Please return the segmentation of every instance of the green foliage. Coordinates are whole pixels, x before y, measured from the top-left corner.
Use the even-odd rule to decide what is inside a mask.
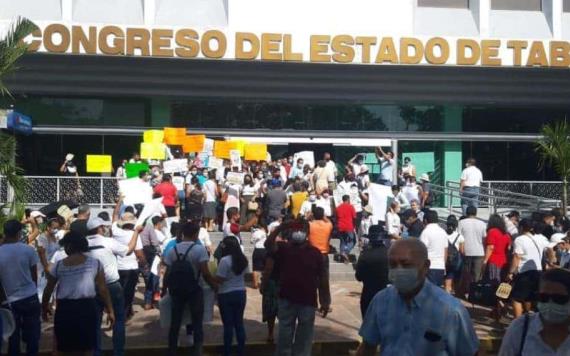
[[[543,126],[541,133],[543,137],[537,141],[535,149],[540,156],[540,167],[543,168],[549,166],[553,168],[560,177],[563,182],[564,187],[564,191],[562,199],[562,205],[565,212],[567,203],[567,185],[570,178],[570,126],[566,120]]]

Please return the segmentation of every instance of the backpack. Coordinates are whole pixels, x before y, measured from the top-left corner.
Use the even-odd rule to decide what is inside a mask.
[[[172,264],[168,276],[168,289],[171,296],[182,298],[188,298],[194,295],[201,290],[199,283],[199,271],[195,275],[193,264],[186,258],[191,250],[197,243],[193,243],[188,249],[184,255],[178,253],[176,246],[174,248],[177,258]]]
[[[451,270],[456,270],[459,266],[461,263],[462,259],[461,255],[459,251],[455,245],[460,235],[458,232],[457,235],[454,240],[451,244],[448,240],[448,247],[447,251],[448,253],[446,263],[446,269]]]

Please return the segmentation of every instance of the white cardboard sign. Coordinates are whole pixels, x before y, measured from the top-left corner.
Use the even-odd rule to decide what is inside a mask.
[[[188,169],[188,160],[186,159],[173,159],[175,160],[171,160],[165,161],[163,163],[163,169],[164,173],[175,173],[186,172]]]

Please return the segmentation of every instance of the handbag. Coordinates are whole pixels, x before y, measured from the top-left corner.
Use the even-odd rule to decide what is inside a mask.
[[[489,306],[496,306],[496,292],[495,285],[486,281],[480,281],[478,282],[472,282],[470,285],[468,301],[474,305]]]
[[[259,203],[253,199],[249,201],[247,207],[248,211],[257,211],[257,210],[259,207]]]
[[[512,290],[512,285],[508,283],[501,283],[497,289],[496,294],[497,297],[501,299],[505,299],[505,300],[509,298]]]

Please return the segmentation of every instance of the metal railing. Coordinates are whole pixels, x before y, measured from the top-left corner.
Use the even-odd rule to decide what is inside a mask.
[[[553,200],[560,200],[563,193],[562,181],[517,181],[495,180],[493,181],[484,181],[483,185],[490,189],[497,189],[536,196],[542,197]]]
[[[117,178],[111,177],[76,177],[54,176],[25,176],[26,184],[24,196],[27,205],[32,206],[44,206],[57,201],[72,201],[79,204],[87,204],[101,208],[114,205],[118,196],[118,182]],[[7,202],[9,188],[5,178],[0,177],[0,204]]]

